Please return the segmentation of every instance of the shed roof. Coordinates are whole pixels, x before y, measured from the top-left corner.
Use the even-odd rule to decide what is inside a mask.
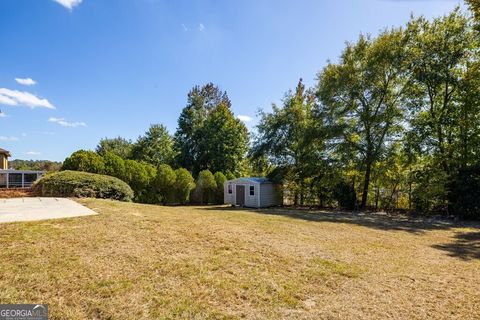
[[[229,181],[244,181],[256,183],[260,184],[265,183],[272,183],[270,180],[264,177],[241,177],[243,178],[234,179]]]
[[[0,154],[4,154],[8,156],[9,158],[11,156],[9,151],[8,151],[4,149],[0,148]]]

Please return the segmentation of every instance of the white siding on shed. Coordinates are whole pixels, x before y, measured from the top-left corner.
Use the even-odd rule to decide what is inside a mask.
[[[243,203],[245,207],[267,207],[282,204],[282,199],[277,190],[276,186],[266,179],[264,178],[237,178],[239,179],[229,180],[224,183],[224,203],[235,205],[237,204],[237,186],[243,186],[245,189],[245,195]],[[229,186],[231,186],[231,193],[229,193]],[[251,193],[251,188],[253,192]]]
[[[260,195],[261,193],[260,202],[260,207],[267,207],[281,204],[278,193],[274,185],[270,183],[265,183],[260,185]]]

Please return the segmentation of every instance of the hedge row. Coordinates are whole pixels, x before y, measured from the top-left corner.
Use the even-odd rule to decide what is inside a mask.
[[[42,178],[33,186],[36,193],[43,196],[66,197],[82,197],[105,198],[126,201],[132,201],[134,194],[129,185],[119,179],[114,177],[97,174],[73,171],[62,171],[49,174]]]

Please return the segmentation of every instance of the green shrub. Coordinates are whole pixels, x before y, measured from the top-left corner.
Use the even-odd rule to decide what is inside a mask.
[[[155,178],[152,182],[152,187],[153,191],[157,194],[159,200],[164,206],[168,203],[172,203],[174,194],[174,185],[176,180],[176,176],[175,172],[169,165],[165,164],[161,164],[157,169],[157,173]]]
[[[215,172],[214,176],[216,183],[215,198],[215,202],[218,204],[223,204],[224,200],[224,184],[227,179],[225,175],[221,172]]]
[[[174,187],[175,193],[175,200],[177,203],[184,204],[188,203],[190,199],[190,194],[193,189],[195,189],[195,183],[193,178],[190,172],[184,168],[180,168],[175,170],[176,178]]]
[[[121,157],[117,155],[112,152],[108,151],[103,155],[103,159],[105,167],[104,173],[111,176],[116,177],[122,180],[124,180],[125,172],[125,162]]]
[[[102,157],[93,151],[79,150],[74,152],[70,157],[66,158],[62,166],[62,170],[67,170],[80,171],[94,173],[103,174],[105,169],[105,165]]]
[[[356,201],[356,196],[355,191],[353,186],[345,181],[340,181],[335,187],[333,193],[333,198],[337,201],[339,206],[344,209],[352,210],[355,209]]]
[[[117,178],[104,175],[75,171],[62,171],[46,175],[37,182],[34,187],[35,191],[43,196],[68,197],[84,197],[105,198],[126,201],[131,201],[134,195],[132,189],[124,182]]]
[[[203,204],[214,203],[215,191],[217,187],[214,175],[208,170],[204,170],[199,173],[196,184],[196,187],[194,191],[195,196],[194,197],[194,201],[197,202],[197,201]]]
[[[128,183],[135,193],[135,200],[140,202],[151,203],[156,202],[155,196],[150,187],[151,184],[156,175],[156,168],[151,165],[133,160],[125,160],[125,171],[124,175],[123,180]]]
[[[457,216],[467,219],[480,219],[480,165],[476,165],[468,168],[461,169],[453,175],[449,187],[450,191],[449,196],[449,203],[450,211]]]

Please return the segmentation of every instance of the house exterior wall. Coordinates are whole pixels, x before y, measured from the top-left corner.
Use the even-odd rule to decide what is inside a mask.
[[[8,169],[8,159],[6,155],[4,154],[0,154],[0,169],[4,170]]]

